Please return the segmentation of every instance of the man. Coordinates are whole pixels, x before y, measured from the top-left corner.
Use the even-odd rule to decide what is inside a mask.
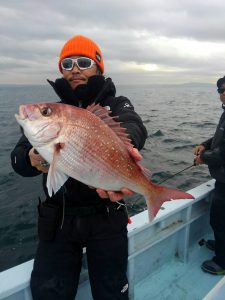
[[[128,284],[126,275],[128,251],[127,230],[127,223],[128,217],[122,196],[132,194],[127,188],[117,192],[96,190],[81,183],[74,179],[69,178],[62,188],[50,198],[46,190],[46,180],[49,167],[44,160],[30,144],[24,135],[22,136],[11,155],[12,165],[15,171],[23,176],[35,176],[43,173],[43,187],[47,197],[45,202],[39,204],[38,209],[39,213],[38,228],[39,242],[31,278],[31,292],[34,300],[73,300],[76,294],[82,262],[83,247],[86,247],[86,251],[92,295],[95,300],[117,300],[128,299]],[[92,103],[98,103],[102,106],[109,108],[112,116],[119,116],[118,120],[125,127],[135,147],[140,150],[145,143],[147,132],[140,118],[135,112],[131,102],[125,97],[115,97],[116,92],[115,87],[110,78],[105,79],[103,75],[104,71],[104,65],[101,50],[95,42],[83,36],[75,36],[66,42],[61,51],[58,65],[63,77],[53,82],[48,80],[63,103],[85,108]],[[138,151],[134,150],[131,154],[137,160],[141,160]]]
[[[207,241],[206,246],[211,249],[215,251],[215,256],[210,260],[204,261],[201,267],[202,267],[203,271],[213,274],[220,275],[225,274],[225,110],[221,117],[215,133],[213,137],[206,141],[201,144],[194,149],[194,153],[196,156],[195,160],[196,164],[207,164],[210,172],[211,176],[216,179],[215,186],[213,193],[210,214],[210,223],[214,232],[215,241],[211,240]],[[218,92],[222,103],[222,108],[225,109],[225,76],[217,81]]]

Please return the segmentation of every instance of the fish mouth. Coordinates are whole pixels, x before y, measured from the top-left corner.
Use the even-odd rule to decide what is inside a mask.
[[[18,121],[21,120],[19,121],[27,120],[27,119],[32,121],[32,120],[36,119],[35,116],[35,114],[26,106],[28,105],[20,105],[19,108],[19,113],[17,114],[15,114],[15,116]]]
[[[28,114],[26,109],[25,106],[26,105],[20,105],[19,108],[19,113],[17,114],[15,114],[15,116],[17,120],[24,120],[28,118]]]

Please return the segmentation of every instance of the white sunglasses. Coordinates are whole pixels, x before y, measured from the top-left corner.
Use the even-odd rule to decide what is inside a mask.
[[[61,61],[61,65],[62,69],[69,71],[70,71],[74,68],[74,64],[75,65],[81,70],[89,69],[90,68],[94,65],[96,64],[93,60],[87,57],[79,57],[77,58],[66,58]]]

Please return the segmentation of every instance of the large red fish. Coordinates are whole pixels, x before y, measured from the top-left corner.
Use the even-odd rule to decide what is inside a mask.
[[[23,127],[25,135],[33,146],[50,165],[47,180],[47,184],[48,192],[50,196],[58,190],[70,176],[83,183],[96,188],[113,191],[118,191],[123,188],[127,188],[144,196],[148,207],[150,221],[154,218],[164,201],[168,201],[172,199],[193,199],[193,196],[180,190],[171,189],[157,185],[151,182],[142,169],[134,160],[130,154],[132,146],[124,128],[110,116],[108,111],[104,108],[98,105],[92,105],[85,109],[75,107],[68,105],[57,103],[41,103],[33,104],[21,105],[19,109],[19,115],[16,115],[17,122]]]

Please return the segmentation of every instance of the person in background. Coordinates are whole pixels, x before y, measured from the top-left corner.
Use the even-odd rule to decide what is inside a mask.
[[[220,275],[225,275],[225,111],[223,113],[220,119],[214,136],[194,149],[195,159],[196,165],[207,164],[211,175],[215,180],[215,188],[213,192],[210,213],[210,224],[213,230],[215,240],[208,240],[205,245],[210,249],[215,251],[215,256],[210,260],[204,261],[201,267],[203,271],[213,274]],[[223,110],[225,109],[225,76],[217,81],[217,90],[219,94]]]
[[[128,250],[127,227],[128,217],[123,197],[133,193],[126,189],[116,192],[96,190],[70,177],[61,189],[50,198],[46,189],[47,174],[49,166],[32,146],[23,134],[11,154],[11,160],[14,170],[20,175],[30,177],[43,174],[43,186],[46,196],[46,200],[38,205],[38,232],[39,242],[36,254],[30,283],[32,294],[34,300],[74,300],[77,291],[82,264],[83,249],[86,248],[87,261],[92,294],[94,300],[123,300],[128,299],[128,282],[126,274],[127,268]],[[63,77],[49,82],[63,103],[84,108],[93,103],[99,104],[111,111],[110,116],[118,116],[118,120],[125,127],[134,146],[131,154],[136,161],[142,159],[137,149],[142,149],[147,137],[147,131],[129,99],[122,96],[116,97],[116,89],[111,79],[104,77],[104,66],[102,53],[98,45],[90,39],[81,35],[77,35],[68,40],[64,45],[61,51],[58,64],[59,69]]]

